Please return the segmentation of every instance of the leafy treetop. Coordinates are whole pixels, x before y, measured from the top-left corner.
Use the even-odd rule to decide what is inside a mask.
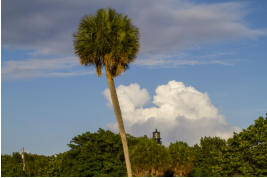
[[[129,63],[133,62],[137,54],[139,47],[139,33],[138,28],[136,28],[128,17],[116,12],[114,9],[101,9],[97,11],[96,15],[85,16],[81,21],[77,32],[73,34],[74,40],[74,52],[80,59],[80,63],[83,65],[92,65],[96,66],[96,72],[98,76],[102,76],[102,67],[106,66],[105,67],[107,71],[106,71],[111,77],[115,77],[119,75],[123,72],[128,68]]]

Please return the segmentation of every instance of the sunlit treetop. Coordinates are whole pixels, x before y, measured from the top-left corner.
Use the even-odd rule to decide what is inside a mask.
[[[80,59],[80,63],[83,65],[92,65],[96,66],[96,72],[98,76],[102,76],[102,67],[106,67],[106,71],[111,77],[115,77],[119,75],[127,69],[130,63],[134,61],[138,52],[139,46],[139,32],[138,28],[133,25],[131,21],[128,17],[121,14],[112,9],[101,9],[97,11],[96,15],[85,16],[81,21],[77,31],[73,36],[74,38],[74,52]]]

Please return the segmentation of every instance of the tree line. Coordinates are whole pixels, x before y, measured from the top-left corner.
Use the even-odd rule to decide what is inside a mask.
[[[159,144],[154,140],[146,136],[138,137],[127,135],[129,150],[133,172],[133,176],[248,176],[267,176],[267,149],[266,145],[267,137],[267,113],[265,117],[260,117],[251,125],[247,129],[243,129],[240,133],[234,133],[233,137],[226,140],[216,137],[205,137],[201,138],[200,143],[190,146],[185,142],[178,141],[169,145],[168,147]],[[35,177],[44,176],[48,177],[71,176],[80,176],[84,177],[89,176],[127,176],[127,174],[120,136],[108,130],[99,129],[96,133],[87,132],[74,137],[68,145],[70,149],[66,152],[51,156],[47,156],[27,153],[25,153],[25,163],[26,161],[25,171],[23,171],[23,161],[20,153],[16,152],[11,155],[1,155],[1,172],[3,177],[14,176],[30,176]]]

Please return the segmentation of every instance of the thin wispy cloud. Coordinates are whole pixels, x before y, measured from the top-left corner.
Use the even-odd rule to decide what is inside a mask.
[[[178,60],[172,59],[174,60],[166,59],[146,59],[144,60],[138,60],[136,63],[136,65],[151,67],[177,67],[187,65],[192,65],[190,66],[197,65],[201,65],[216,64],[230,66],[228,65],[233,65],[232,63],[224,61],[225,60],[213,60],[207,61],[189,60]]]
[[[198,55],[192,55],[188,53],[178,53],[174,55],[170,54],[169,55],[159,54],[152,54],[140,57],[137,61],[136,59],[135,65],[139,66],[152,67],[156,68],[160,67],[169,68],[173,68],[183,66],[207,65],[217,65],[232,66],[236,63],[241,61],[238,59],[232,59],[232,53],[228,53],[222,52],[206,54]]]
[[[216,43],[229,40],[234,41],[244,38],[249,39],[255,39],[260,36],[267,34],[265,29],[253,29],[249,27],[243,22],[246,14],[246,4],[238,2],[224,3],[200,4],[196,4],[189,1],[179,1],[176,3],[173,1],[167,1],[170,3],[154,3],[150,9],[146,11],[142,11],[136,16],[138,25],[140,24],[142,34],[144,34],[142,39],[144,51],[163,52],[187,49],[188,48],[194,48],[194,46],[203,45],[210,43]]]
[[[42,77],[40,78],[49,77],[65,77],[69,76],[86,75],[95,73],[92,71],[85,71],[74,69],[75,67],[80,66],[80,65],[77,59],[73,58],[55,58],[53,59],[33,59],[20,61],[10,60],[3,63],[2,71],[2,75],[4,80],[9,80],[22,79],[31,78]]]
[[[34,49],[37,54],[49,54],[53,53],[62,54],[72,54],[72,35],[75,31],[80,20],[85,14],[94,14],[98,8],[109,7],[114,8],[118,11],[129,15],[135,25],[139,27],[141,35],[141,53],[146,54],[147,52],[166,53],[170,51],[181,50],[209,43],[215,43],[227,40],[254,39],[267,34],[265,29],[254,29],[248,26],[245,20],[247,13],[247,4],[241,2],[219,3],[214,3],[208,4],[182,0],[178,1],[156,1],[152,0],[136,1],[108,0],[98,1],[94,0],[90,1],[76,0],[77,1],[67,0],[63,1],[59,0],[49,1],[32,0],[26,1],[32,5],[30,6],[18,0],[8,1],[10,0],[4,0],[3,3],[4,8],[2,18],[3,27],[2,31],[3,35],[2,44],[6,46],[19,48]]]
[[[139,56],[136,62],[136,66],[157,67],[175,67],[187,65],[191,66],[200,65],[208,65],[212,64],[229,66],[234,64],[236,59],[232,58],[213,56],[207,54],[206,58],[202,59],[195,56],[183,57],[177,56],[186,50],[202,49],[206,45],[215,45],[227,41],[232,43],[237,42],[243,39],[254,40],[267,35],[267,29],[251,28],[245,18],[248,14],[248,4],[241,2],[213,3],[208,4],[185,0],[156,1],[152,0],[137,1],[111,0],[104,0],[100,1],[96,0],[88,1],[78,0],[74,1],[70,0],[56,0],[52,1],[30,0],[25,3],[18,0],[3,0],[2,27],[2,45],[11,49],[22,49],[33,50],[33,57],[38,59],[30,59],[25,61],[5,61],[3,70],[4,78],[15,79],[42,76],[61,76],[85,75],[85,73],[72,70],[72,67],[79,64],[73,59],[72,35],[76,30],[81,18],[86,14],[94,14],[99,8],[110,7],[129,16],[140,31],[141,45]],[[65,58],[46,60],[37,57],[46,57],[54,54],[64,56],[70,56],[70,60]],[[62,73],[61,69],[71,69]],[[169,56],[170,52],[174,55]]]

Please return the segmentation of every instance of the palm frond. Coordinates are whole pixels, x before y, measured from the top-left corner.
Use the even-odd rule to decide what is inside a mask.
[[[102,68],[104,65],[112,77],[116,77],[128,69],[129,64],[134,61],[138,52],[139,46],[139,33],[138,28],[136,28],[128,17],[121,14],[112,9],[101,9],[97,11],[96,15],[86,16],[81,20],[79,27],[76,33],[73,34],[74,40],[74,53],[79,56],[81,65],[94,65],[96,68],[97,75],[101,76],[102,72]]]

